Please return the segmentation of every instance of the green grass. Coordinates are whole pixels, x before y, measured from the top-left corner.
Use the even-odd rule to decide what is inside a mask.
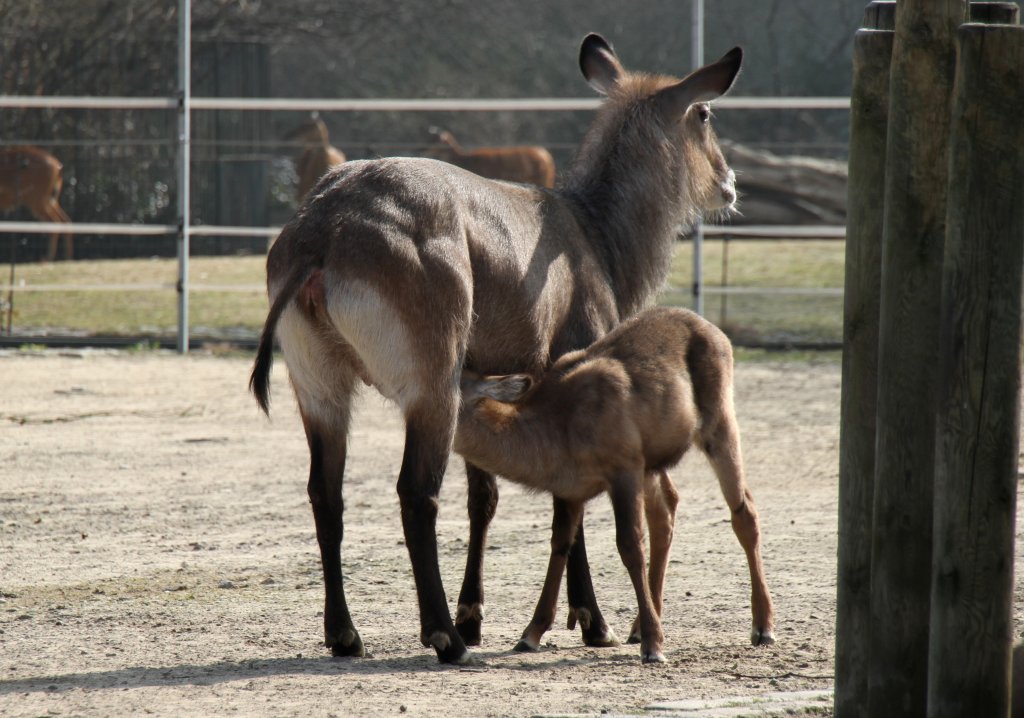
[[[17,265],[14,296],[13,334],[29,336],[44,333],[109,334],[129,336],[173,335],[177,327],[176,259],[130,259]],[[844,243],[833,241],[706,241],[704,245],[704,279],[708,289],[720,286],[817,289],[843,286]],[[745,294],[724,296],[705,294],[705,314],[742,343],[838,342],[841,338],[842,296],[834,295]],[[262,325],[267,309],[263,256],[225,257],[195,257],[190,260],[190,323],[192,335],[231,338],[253,337]],[[661,303],[691,306],[692,244],[680,243]],[[55,285],[68,288],[52,291],[23,291],[22,286]],[[0,285],[8,285],[10,267],[0,264]],[[120,288],[120,285],[162,285],[159,289]],[[0,299],[7,300],[6,287]]]

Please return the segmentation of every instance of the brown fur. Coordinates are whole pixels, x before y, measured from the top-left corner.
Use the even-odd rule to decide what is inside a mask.
[[[647,305],[667,274],[677,226],[704,211],[728,209],[735,200],[734,180],[708,124],[706,102],[728,91],[740,67],[739,49],[682,80],[627,73],[603,38],[591,34],[580,49],[580,64],[589,82],[608,96],[562,188],[555,190],[488,180],[446,163],[420,157],[347,162],[329,171],[273,244],[267,259],[270,306],[249,384],[262,408],[267,409],[274,337],[281,342],[311,451],[309,488],[325,571],[325,641],[336,655],[362,655],[364,649],[347,611],[340,571],[341,491],[352,395],[361,377],[398,404],[406,420],[406,444],[398,484],[403,524],[420,603],[421,641],[434,647],[441,661],[467,661],[465,642],[479,643],[479,619],[452,624],[437,564],[435,525],[438,493],[450,451],[459,404],[459,377],[463,366],[483,372],[542,371],[556,357],[586,345]],[[458,615],[482,616],[482,564],[487,527],[498,499],[494,477],[469,465],[470,548]],[[595,646],[613,641],[593,597],[581,528],[568,560],[569,599],[573,612],[588,611],[583,640]],[[320,271],[324,311],[311,318],[296,299],[307,281]]]
[[[301,202],[324,175],[332,168],[345,162],[347,158],[343,152],[330,144],[328,129],[320,117],[315,116],[288,134],[288,139],[300,139],[305,145],[301,153],[295,162],[298,179],[297,188],[297,199]]]
[[[584,503],[600,493],[609,492],[615,509],[619,550],[634,583],[640,608],[633,634],[641,640],[644,661],[661,661],[661,596],[677,497],[665,471],[675,465],[694,442],[708,456],[732,514],[735,533],[747,555],[753,586],[753,644],[773,643],[773,610],[761,563],[757,512],[744,478],[738,427],[732,401],[732,351],[728,339],[715,326],[688,310],[658,307],[625,322],[585,350],[561,357],[513,403],[507,403],[509,382],[525,388],[530,382],[523,376],[485,377],[465,371],[462,380],[463,404],[453,448],[474,465],[531,488],[550,492],[569,503],[574,522],[582,516]],[[565,565],[564,556],[553,550],[546,584],[533,620],[524,633],[521,647],[535,649],[554,619],[554,601]],[[646,510],[653,548],[649,580],[644,574],[641,507]],[[553,526],[553,548],[572,536],[576,526]]]
[[[470,150],[464,150],[449,131],[441,131],[438,135],[439,144],[429,150],[426,156],[441,160],[463,168],[487,178],[532,184],[549,188],[554,186],[555,174],[555,163],[550,153],[545,147],[535,146],[483,147]]]
[[[27,146],[18,146],[0,150],[0,212],[9,211],[24,205],[39,222],[71,223],[70,218],[57,201],[63,184],[62,163],[51,154],[39,148]],[[51,234],[46,261],[56,260],[60,232]],[[64,258],[70,260],[73,256],[73,237],[68,232],[64,236]]]

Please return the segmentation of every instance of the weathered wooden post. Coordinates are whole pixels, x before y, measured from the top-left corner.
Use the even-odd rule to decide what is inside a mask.
[[[896,5],[896,26],[891,65],[879,338],[876,461],[871,562],[869,709],[869,716],[926,716],[935,432],[934,399],[936,390],[942,260],[945,231],[948,132],[955,61],[955,30],[967,17],[967,1],[901,0]]]
[[[1024,103],[1024,27],[970,24],[961,26],[952,122],[946,249],[944,258],[937,415],[932,603],[929,666],[928,715],[935,718],[1007,716],[1010,702],[1010,648],[1012,627],[1014,546],[1021,376],[1021,295],[1024,264],[1024,125],[1019,114]]]
[[[1005,24],[1017,24],[1019,20],[1019,7],[1016,2],[970,2],[969,19],[971,23]]]
[[[848,180],[848,203],[845,271],[839,485],[839,527],[835,661],[835,718],[868,718],[867,688],[870,627],[870,596],[872,509],[874,485],[879,308],[890,60],[892,51],[895,2],[873,2],[865,9],[864,26],[854,37]]]

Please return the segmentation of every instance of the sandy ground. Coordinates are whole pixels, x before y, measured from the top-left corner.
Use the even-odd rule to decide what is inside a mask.
[[[338,715],[511,716],[640,712],[658,701],[727,697],[830,688],[833,667],[839,366],[828,362],[742,363],[737,370],[737,403],[748,475],[761,514],[767,575],[776,603],[778,644],[767,648],[747,645],[750,620],[747,568],[713,476],[696,452],[672,473],[682,496],[666,593],[665,624],[667,665],[641,665],[637,646],[591,650],[564,626],[565,605],[541,652],[527,655],[510,651],[533,612],[547,560],[550,501],[504,482],[486,565],[487,611],[479,668],[444,667],[419,642],[415,594],[394,489],[403,443],[397,412],[372,394],[364,395],[354,423],[346,485],[345,574],[350,607],[370,655],[364,659],[332,659],[322,645],[322,591],[319,558],[305,490],[308,454],[283,364],[275,365],[272,420],[263,417],[246,391],[249,357],[90,351],[0,353],[0,713],[6,716],[71,715]],[[617,635],[625,638],[635,612],[635,597],[616,553],[609,502],[598,498],[587,510],[588,547],[599,600]],[[443,487],[438,532],[441,568],[451,605],[461,580],[467,533],[464,473],[454,459]]]

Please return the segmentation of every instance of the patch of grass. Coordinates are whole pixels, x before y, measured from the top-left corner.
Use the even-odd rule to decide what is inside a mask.
[[[26,264],[16,267],[13,328],[15,334],[58,333],[166,336],[176,333],[178,304],[176,290],[177,260],[155,258]],[[817,289],[843,286],[844,242],[808,241],[705,240],[704,247],[705,287],[782,288]],[[837,342],[841,339],[842,296],[775,293],[767,294],[705,295],[705,314],[738,341],[774,343]],[[255,338],[267,314],[264,256],[227,256],[190,258],[190,326],[193,335],[231,338]],[[667,286],[660,303],[691,307],[692,244],[678,244]],[[40,285],[61,287],[54,291],[26,291]],[[7,268],[0,264],[0,283],[7,284]]]

